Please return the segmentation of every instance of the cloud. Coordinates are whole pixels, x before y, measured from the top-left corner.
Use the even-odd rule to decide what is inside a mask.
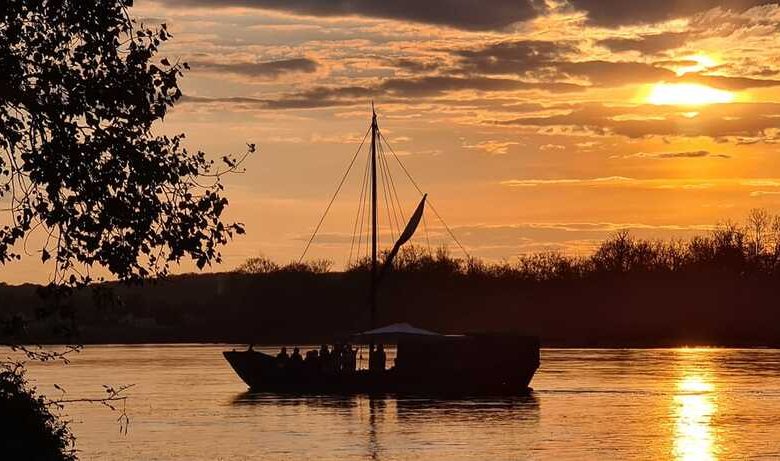
[[[780,86],[780,80],[766,79],[758,79],[746,77],[721,76],[715,75],[704,75],[700,73],[688,73],[677,78],[677,82],[693,83],[697,83],[720,89],[735,91],[753,88],[759,88]]]
[[[481,92],[504,91],[542,91],[560,93],[583,91],[585,87],[574,84],[560,82],[530,82],[513,79],[476,76],[472,77],[437,76],[414,78],[393,78],[384,80],[372,86],[317,87],[268,99],[246,97],[214,98],[187,96],[181,100],[185,103],[207,104],[222,103],[238,104],[266,109],[298,109],[356,105],[365,103],[368,98],[383,96],[385,102],[407,102],[411,99],[441,96],[454,91],[476,91]]]
[[[500,259],[509,256],[538,252],[559,251],[567,253],[589,253],[608,236],[620,230],[629,230],[635,237],[647,239],[667,238],[671,235],[678,238],[688,238],[711,231],[714,226],[707,224],[680,225],[676,224],[654,224],[631,222],[540,222],[540,223],[480,225],[468,225],[452,227],[452,232],[472,251],[488,257],[495,256]],[[431,229],[431,233],[444,234],[443,230]]]
[[[643,54],[656,54],[665,51],[681,47],[689,40],[691,33],[687,32],[666,32],[655,34],[646,34],[633,38],[609,38],[598,41],[598,44],[605,47],[614,52],[637,51]]]
[[[525,179],[511,179],[498,182],[502,186],[524,190],[528,188],[546,187],[553,188],[627,188],[645,190],[685,191],[720,190],[740,190],[744,188],[750,188],[761,187],[767,189],[780,186],[780,180],[773,178],[757,178],[753,179],[737,178],[704,179],[656,178],[636,178],[620,176],[608,176],[606,177],[583,178]],[[760,191],[754,191],[760,193],[750,196],[769,195],[776,195],[772,192]]]
[[[551,65],[567,54],[578,52],[577,47],[571,42],[565,42],[530,40],[520,40],[518,41],[505,41],[486,45],[479,48],[458,50],[452,52],[459,58],[459,63],[463,71],[485,74],[522,74],[537,70]]]
[[[659,0],[642,2],[621,0],[567,0],[574,9],[586,12],[588,22],[593,25],[605,27],[616,27],[625,25],[650,24],[689,16],[716,8],[741,12],[756,6],[777,3],[777,0]]]
[[[307,58],[295,58],[282,60],[261,62],[244,62],[224,63],[202,60],[192,60],[188,62],[194,71],[203,70],[220,73],[228,73],[257,78],[276,78],[283,74],[296,72],[309,73],[315,72],[318,66],[317,62]]]
[[[605,185],[610,185],[633,182],[638,180],[629,177],[617,176],[589,178],[582,179],[578,178],[540,179],[512,179],[499,182],[501,185],[511,187],[532,187],[552,185],[575,185],[582,186]]]
[[[574,42],[564,41],[549,41],[522,40],[500,42],[473,49],[456,50],[452,53],[458,57],[459,71],[468,74],[516,74],[526,78],[534,78],[539,81],[569,83],[572,78],[586,80],[593,86],[606,87],[616,87],[636,83],[654,82],[674,79],[677,75],[669,69],[642,62],[594,60],[573,61],[569,59],[573,55],[578,55],[579,51]]]
[[[488,141],[483,141],[476,144],[463,144],[462,148],[480,150],[492,155],[503,155],[508,153],[509,147],[520,144],[521,143],[510,141],[506,141],[486,140]]]
[[[752,197],[760,197],[767,196],[780,195],[780,191],[764,191],[761,190],[757,191],[753,191],[749,194],[751,198]]]
[[[723,138],[731,136],[763,137],[772,136],[772,130],[776,128],[780,117],[780,103],[728,103],[697,107],[698,114],[693,118],[684,112],[684,107],[646,105],[626,106],[609,106],[601,104],[584,104],[574,107],[567,113],[536,117],[523,117],[493,122],[500,125],[535,126],[540,127],[571,126],[590,131],[598,135],[616,134],[632,138],[640,138],[654,135],[663,136],[681,136],[685,137],[706,136],[714,138]]]
[[[614,87],[637,83],[654,82],[674,78],[675,73],[667,69],[640,62],[619,62],[596,60],[589,61],[558,63],[556,67],[561,74],[588,79],[594,86],[607,87]]]
[[[558,93],[584,91],[584,86],[562,82],[535,82],[504,78],[495,78],[479,76],[456,77],[452,76],[429,76],[425,77],[406,79],[389,79],[384,81],[375,88],[378,90],[396,96],[410,97],[431,96],[436,96],[447,92],[464,90],[487,91],[508,91],[539,90]]]
[[[395,59],[390,60],[390,64],[395,67],[405,70],[412,73],[423,73],[437,70],[442,64],[438,61],[432,61],[434,60],[426,61],[417,60],[406,58]]]
[[[621,158],[638,158],[661,159],[697,158],[711,157],[712,158],[731,158],[731,155],[711,153],[711,152],[705,150],[699,150],[695,151],[669,152],[640,152],[623,156]]]
[[[535,18],[546,8],[541,0],[492,0],[487,4],[481,0],[391,0],[330,0],[326,1],[316,0],[164,0],[164,4],[171,6],[226,7],[241,7],[276,10],[297,14],[328,17],[337,16],[358,16],[402,20],[445,26],[469,30],[488,30],[501,29],[514,23]]]

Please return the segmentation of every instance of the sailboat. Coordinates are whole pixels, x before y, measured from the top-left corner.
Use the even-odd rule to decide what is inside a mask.
[[[354,344],[369,345],[369,369],[357,369],[352,347],[345,348],[344,341],[331,349],[326,345],[322,346],[323,355],[317,355],[313,350],[305,360],[294,360],[285,355],[273,356],[254,349],[225,351],[223,356],[251,391],[290,393],[378,393],[435,395],[512,394],[528,392],[530,383],[540,363],[539,338],[504,333],[442,334],[403,323],[377,326],[377,293],[379,286],[402,246],[412,238],[423,216],[427,198],[425,193],[403,230],[381,265],[378,258],[377,149],[380,134],[373,104],[370,131],[370,199],[371,245],[369,301],[369,324],[367,330],[356,333],[347,339]],[[396,357],[393,364],[386,364],[382,345],[396,345]]]

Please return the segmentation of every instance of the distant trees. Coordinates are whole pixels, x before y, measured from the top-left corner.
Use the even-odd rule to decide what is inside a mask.
[[[750,211],[745,223],[740,225],[728,221],[718,225],[707,234],[695,236],[688,240],[648,240],[637,238],[625,230],[618,231],[602,242],[590,256],[574,257],[555,252],[548,252],[520,255],[515,260],[492,263],[473,258],[465,259],[452,256],[444,246],[432,252],[417,246],[405,246],[394,261],[394,273],[433,273],[534,281],[578,279],[605,274],[628,273],[677,273],[687,270],[713,270],[737,275],[751,273],[771,275],[780,274],[780,215],[772,215],[767,210],[755,209]],[[289,270],[294,267],[303,272],[323,273],[331,267],[329,262],[319,261],[281,266],[266,258],[251,258],[237,268],[237,272],[258,274]],[[347,272],[361,272],[369,270],[370,260],[363,258],[347,268]]]
[[[254,257],[248,259],[234,270],[234,272],[244,274],[266,274],[278,272],[306,272],[316,274],[320,274],[329,272],[333,264],[331,260],[321,259],[298,262],[293,262],[282,266],[265,257]]]

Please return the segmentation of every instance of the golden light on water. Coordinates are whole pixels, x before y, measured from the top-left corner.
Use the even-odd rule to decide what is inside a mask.
[[[712,425],[712,418],[717,410],[716,392],[707,375],[697,371],[684,374],[677,384],[677,392],[673,400],[675,425],[673,451],[675,459],[679,461],[708,461],[717,459],[716,439]]]
[[[647,101],[652,104],[659,105],[702,105],[732,102],[735,98],[735,94],[729,91],[721,90],[698,84],[682,83],[677,84],[667,83],[658,83],[652,87],[647,97]]]

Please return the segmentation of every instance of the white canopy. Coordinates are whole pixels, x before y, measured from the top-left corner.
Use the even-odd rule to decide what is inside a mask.
[[[437,337],[442,335],[438,333],[415,327],[407,323],[397,323],[355,334],[355,336],[366,337],[398,337],[421,336]]]

